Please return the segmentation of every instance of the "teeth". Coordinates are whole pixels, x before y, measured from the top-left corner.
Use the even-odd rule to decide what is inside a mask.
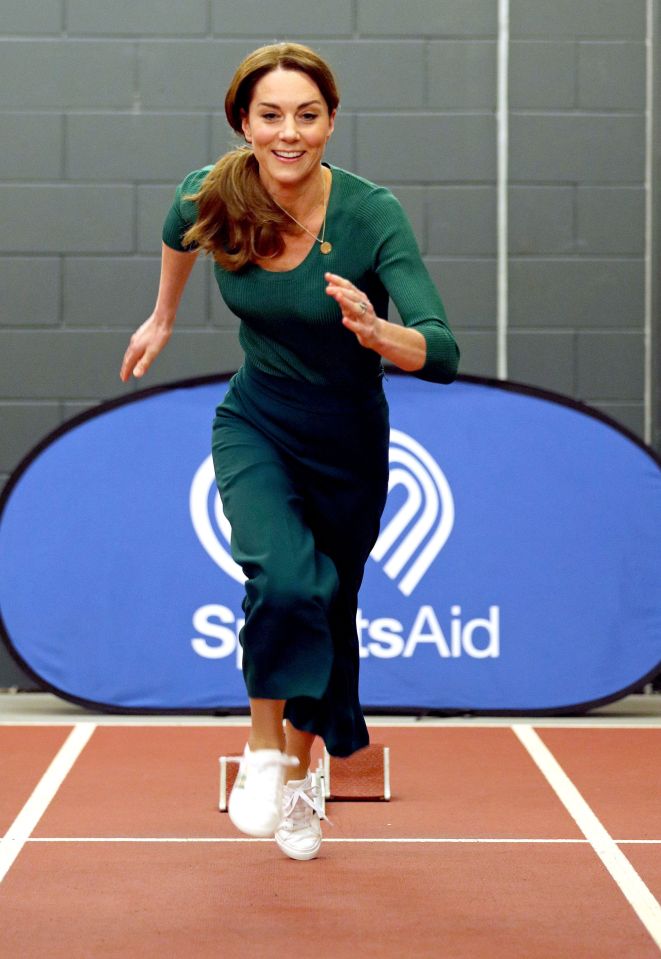
[[[302,156],[304,154],[301,152],[294,152],[278,151],[274,151],[276,155],[281,156],[286,158],[290,158]]]

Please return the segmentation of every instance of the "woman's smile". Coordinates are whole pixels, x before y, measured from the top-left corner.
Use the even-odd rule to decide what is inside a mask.
[[[288,162],[297,160],[304,156],[305,151],[298,151],[294,152],[290,151],[274,150],[273,152],[276,157],[281,160]]]
[[[313,184],[318,188],[320,166],[327,142],[333,132],[335,111],[329,114],[328,107],[316,83],[308,75],[296,70],[276,69],[263,76],[255,85],[247,113],[243,116],[242,128],[247,141],[252,147],[259,166],[260,177],[269,192],[282,198],[289,193],[299,195]]]

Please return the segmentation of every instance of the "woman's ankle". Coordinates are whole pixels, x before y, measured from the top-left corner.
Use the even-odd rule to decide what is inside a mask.
[[[284,736],[280,741],[277,737],[271,736],[261,736],[251,733],[248,741],[248,745],[251,751],[267,749],[273,749],[285,752],[285,745]]]

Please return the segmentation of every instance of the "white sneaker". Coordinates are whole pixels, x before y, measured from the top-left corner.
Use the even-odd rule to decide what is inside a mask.
[[[295,860],[306,861],[316,857],[321,846],[322,838],[320,818],[328,820],[323,810],[319,786],[309,773],[305,780],[286,782],[283,788],[283,800],[282,819],[275,833],[275,838],[279,847],[286,855]]]
[[[246,743],[243,756],[240,761],[239,771],[231,793],[228,805],[229,817],[238,830],[254,837],[265,838],[273,836],[281,818],[284,771],[286,767],[298,766],[298,759],[288,756],[276,749],[263,749],[252,751]]]

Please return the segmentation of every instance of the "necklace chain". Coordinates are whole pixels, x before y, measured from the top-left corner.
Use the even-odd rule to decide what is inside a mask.
[[[326,253],[330,252],[331,248],[331,244],[325,242],[326,217],[327,211],[326,184],[324,179],[323,186],[323,193],[324,215],[322,226],[321,239],[316,235],[301,223],[287,210],[278,203],[272,195],[271,198],[277,207],[302,229],[316,241],[320,243],[321,252]]]

